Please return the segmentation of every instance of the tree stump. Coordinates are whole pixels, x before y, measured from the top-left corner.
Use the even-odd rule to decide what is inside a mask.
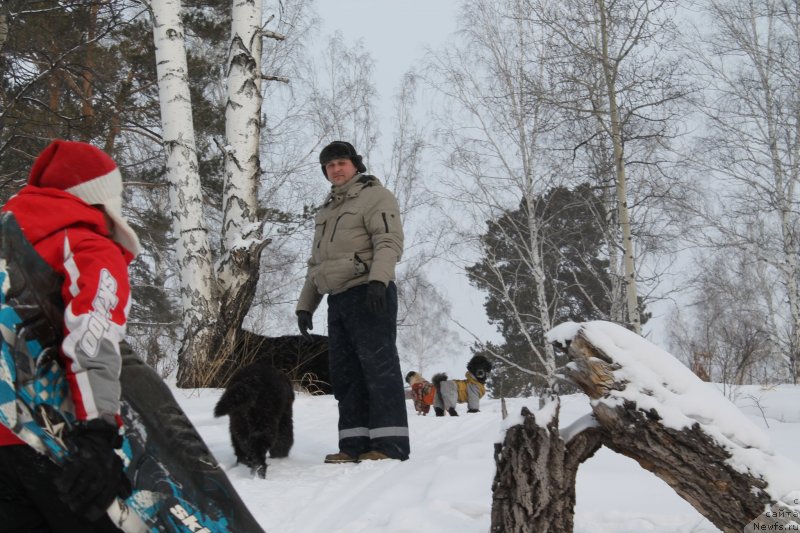
[[[522,409],[523,422],[508,429],[504,442],[495,444],[495,457],[497,471],[493,485],[492,531],[498,533],[523,532],[552,533],[568,533],[573,531],[573,511],[575,503],[575,479],[579,465],[594,454],[601,446],[599,432],[593,428],[585,430],[567,443],[560,437],[558,428],[560,404],[558,397],[552,397],[547,405],[535,414],[526,408]]]
[[[727,533],[741,533],[746,527],[755,530],[779,530],[771,525],[800,520],[800,467],[770,450],[755,425],[750,433],[749,421],[719,393],[717,398],[700,380],[668,354],[622,327],[604,322],[591,322],[583,324],[567,324],[550,332],[547,338],[564,346],[570,359],[566,375],[592,399],[592,414],[598,426],[586,429],[565,441],[558,431],[558,413],[542,427],[525,408],[522,424],[510,428],[495,454],[497,470],[493,488],[492,531],[523,531],[572,532],[575,478],[578,466],[602,445],[637,461],[642,467],[658,476],[718,528]],[[708,399],[712,407],[691,404],[699,399]]]

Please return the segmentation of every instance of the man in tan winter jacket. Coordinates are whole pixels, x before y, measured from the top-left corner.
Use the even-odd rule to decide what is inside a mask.
[[[315,217],[315,232],[306,278],[296,309],[299,330],[305,335],[313,328],[312,316],[324,295],[328,295],[329,364],[333,391],[339,405],[339,452],[327,455],[324,462],[337,463],[376,459],[407,459],[410,452],[405,397],[396,344],[397,290],[395,284],[395,267],[403,251],[403,233],[397,201],[390,191],[383,187],[377,178],[367,174],[361,157],[349,142],[336,141],[323,148],[319,158],[323,173],[332,185],[331,191]]]

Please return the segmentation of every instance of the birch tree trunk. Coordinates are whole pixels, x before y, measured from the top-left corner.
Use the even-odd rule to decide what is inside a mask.
[[[627,201],[627,181],[623,145],[622,128],[618,104],[618,97],[616,87],[616,80],[617,70],[612,63],[609,53],[609,40],[605,0],[597,0],[600,22],[601,52],[603,75],[605,81],[610,123],[610,133],[613,149],[613,155],[616,177],[616,186],[618,218],[622,236],[623,259],[625,280],[626,294],[627,319],[634,332],[641,333],[641,325],[634,260],[634,250],[630,218]]]
[[[225,115],[226,136],[225,155],[225,180],[223,194],[223,210],[222,259],[218,268],[220,284],[225,291],[235,292],[243,282],[236,266],[235,257],[239,249],[247,247],[248,242],[258,231],[256,214],[257,202],[257,185],[260,174],[259,148],[260,144],[262,95],[261,80],[261,61],[262,43],[261,28],[262,4],[260,0],[234,0],[232,10],[232,28],[227,73],[227,99]]]
[[[234,0],[232,7],[232,28],[226,77],[227,82],[225,164],[225,180],[223,192],[223,219],[221,253],[217,274],[220,290],[220,319],[213,345],[215,357],[220,362],[230,358],[241,345],[242,323],[250,309],[260,277],[261,253],[272,240],[263,236],[258,218],[258,187],[262,174],[260,159],[263,93],[262,80],[267,79],[286,82],[286,78],[262,74],[263,38],[285,40],[283,35],[263,29],[261,0]]]
[[[779,190],[787,190],[786,196],[781,207],[781,218],[782,250],[785,261],[781,269],[785,283],[789,309],[791,320],[789,328],[789,366],[794,385],[800,378],[800,368],[798,368],[798,359],[800,352],[800,264],[798,257],[800,250],[798,246],[795,226],[796,220],[794,209],[795,187],[799,176],[787,179],[787,185],[780,183],[783,179],[781,165],[776,165]]]
[[[223,190],[221,252],[218,268],[214,270],[202,211],[203,201],[194,140],[180,4],[179,0],[152,3],[165,148],[168,156],[167,168],[174,214],[178,261],[181,268],[181,289],[185,336],[179,357],[178,385],[182,387],[199,387],[207,384],[222,361],[228,359],[236,348],[243,321],[251,306],[259,277],[260,255],[269,241],[260,238],[257,192],[261,172],[259,157],[261,132],[262,80],[261,66],[262,40],[265,35],[282,40],[283,36],[262,29],[262,0],[235,0],[232,5],[231,40],[227,72],[228,99],[226,106],[225,181]]]
[[[609,320],[621,323],[627,321],[626,312],[627,306],[624,296],[626,288],[624,281],[624,275],[620,274],[625,268],[620,269],[621,262],[619,248],[613,244],[620,241],[618,237],[620,226],[616,223],[619,213],[617,209],[617,217],[614,216],[614,210],[608,209],[605,216],[606,240],[609,244],[608,248],[610,269],[612,273],[609,289],[610,294],[611,308],[609,315]],[[611,199],[612,193],[608,188],[604,187],[603,191],[604,205],[608,206],[615,205]]]
[[[765,127],[765,144],[769,151],[768,163],[774,182],[774,193],[771,200],[779,214],[781,251],[779,265],[786,289],[790,320],[789,328],[789,364],[794,383],[798,380],[797,362],[800,351],[800,269],[796,210],[798,181],[800,177],[800,105],[796,89],[788,94],[783,93],[779,79],[796,76],[798,72],[796,63],[800,57],[800,14],[797,10],[797,5],[779,8],[780,3],[766,2],[764,6],[750,5],[748,28],[751,33],[753,46],[743,46],[753,59],[753,68],[764,103],[762,118]],[[782,34],[777,30],[769,31],[762,37],[759,25],[764,17],[774,20],[778,19],[794,30]],[[742,44],[748,34],[743,32],[738,38]],[[783,108],[779,100],[791,102]],[[795,63],[794,68],[788,67],[790,63]],[[788,146],[782,151],[784,141]],[[781,65],[781,61],[786,61],[787,65]]]
[[[614,195],[608,194],[608,212],[614,211],[618,230],[610,233],[609,245],[619,257],[619,267],[615,262],[612,268],[619,269],[623,287],[622,301],[614,308],[624,313],[624,321],[635,331],[640,331],[642,312],[637,284],[640,278],[635,260],[655,252],[655,247],[634,247],[636,234],[659,233],[659,246],[668,247],[670,232],[652,220],[669,220],[672,212],[643,192],[651,188],[660,190],[667,199],[676,195],[670,191],[676,177],[662,165],[662,155],[669,147],[678,110],[691,90],[679,65],[682,59],[673,46],[679,33],[674,14],[677,4],[672,0],[562,0],[556,3],[545,0],[529,0],[534,10],[530,21],[553,40],[546,62],[557,79],[558,90],[543,96],[581,123],[568,130],[578,135],[575,150],[576,160],[583,163],[601,187],[613,186],[608,177],[613,177]],[[635,207],[645,213],[651,210],[660,211],[660,217],[636,216]],[[636,181],[629,181],[628,168],[636,168]],[[641,193],[642,201],[637,205],[628,202],[628,198],[635,198]]]
[[[151,3],[163,134],[163,143],[167,158],[166,171],[169,184],[174,233],[176,237],[176,256],[180,271],[180,292],[183,315],[184,341],[178,357],[178,386],[189,386],[196,378],[199,370],[205,367],[215,313],[212,286],[213,279],[212,262],[207,230],[202,213],[203,200],[199,175],[192,118],[192,109],[188,81],[180,0],[160,0]]]
[[[259,240],[259,224],[257,218],[257,197],[258,181],[261,175],[259,152],[261,136],[262,78],[261,69],[262,43],[262,2],[258,0],[235,0],[232,4],[231,38],[226,76],[227,80],[227,96],[225,120],[226,131],[223,200],[223,222],[221,240],[221,255],[217,269],[219,288],[220,322],[214,338],[214,354],[222,360],[235,349],[237,337],[243,320],[251,306],[259,276],[260,256],[266,243]]]
[[[536,285],[538,318],[543,331],[549,331],[552,326],[550,306],[548,304],[546,296],[547,292],[544,265],[544,259],[540,251],[542,246],[539,238],[543,233],[541,229],[541,221],[534,215],[536,211],[535,200],[530,191],[526,191],[525,200],[527,206],[528,218],[527,222],[530,240],[527,244],[527,256],[523,256],[525,261],[529,263],[529,268],[533,276]],[[543,348],[543,355],[542,360],[547,388],[552,390],[556,377],[556,366],[555,353],[552,345],[546,343]],[[530,345],[535,345],[528,336]],[[523,326],[522,331],[526,331]]]

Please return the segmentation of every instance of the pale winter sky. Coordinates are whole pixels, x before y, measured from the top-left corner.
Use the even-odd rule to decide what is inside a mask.
[[[407,0],[403,2],[390,2],[370,0],[317,0],[317,10],[322,22],[319,42],[324,43],[328,36],[338,31],[342,32],[350,46],[360,39],[375,61],[375,80],[379,94],[381,119],[381,139],[385,144],[391,141],[392,100],[403,76],[410,68],[420,65],[428,49],[436,50],[449,41],[454,40],[461,0]],[[453,317],[483,340],[501,340],[494,327],[488,324],[483,309],[484,294],[471,287],[463,273],[445,265],[431,273],[434,282],[440,283],[453,306]],[[645,336],[663,345],[666,337],[663,331],[667,306],[663,304],[652,304],[649,309],[655,315],[644,327]],[[449,363],[442,370],[460,373],[462,365],[470,358],[465,348],[462,355]],[[426,168],[425,179],[436,179],[436,168]],[[456,327],[459,334],[468,345],[474,339]],[[371,170],[377,171],[384,162],[369,162]],[[381,155],[385,156],[391,151],[385,146]],[[418,104],[423,113],[426,106],[423,101]]]
[[[404,73],[424,56],[426,47],[435,48],[443,44],[456,29],[456,18],[460,2],[456,0],[406,0],[402,2],[392,2],[369,0],[318,0],[317,9],[323,24],[322,34],[326,36],[340,30],[351,45],[361,38],[365,47],[372,55],[375,62],[375,80],[380,94],[385,136],[391,131],[389,124],[391,117],[391,100]]]

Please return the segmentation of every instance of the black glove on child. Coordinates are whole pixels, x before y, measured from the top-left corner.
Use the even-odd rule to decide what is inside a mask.
[[[59,492],[59,496],[68,506],[73,511],[84,516],[91,521],[96,521],[105,515],[107,509],[116,497],[127,498],[131,493],[131,485],[123,470],[122,460],[113,450],[121,446],[122,440],[116,427],[102,420],[93,420],[75,427],[69,439],[73,453],[64,464],[62,472],[54,481]]]
[[[369,282],[365,302],[368,309],[374,314],[383,313],[386,309],[386,285],[379,281],[374,280]]]
[[[297,311],[296,314],[297,316],[298,328],[303,336],[307,338],[310,338],[309,330],[313,330],[312,314],[307,311]]]

